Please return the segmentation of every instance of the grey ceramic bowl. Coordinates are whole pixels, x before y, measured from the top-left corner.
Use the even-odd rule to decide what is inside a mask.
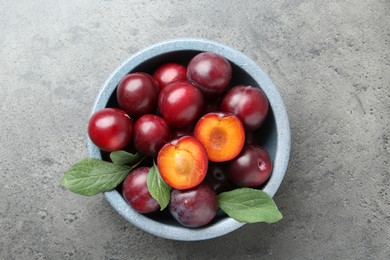
[[[270,180],[261,188],[271,196],[276,193],[283,179],[288,163],[290,151],[290,128],[287,113],[282,99],[278,91],[268,76],[259,67],[255,62],[240,52],[222,44],[202,39],[176,39],[151,46],[133,55],[115,70],[104,84],[98,95],[92,111],[93,113],[108,106],[115,106],[115,100],[116,88],[121,79],[127,74],[131,72],[141,71],[151,73],[158,66],[167,62],[176,62],[186,64],[196,54],[206,51],[217,53],[229,60],[233,68],[233,77],[231,85],[240,84],[247,84],[259,86],[264,92],[269,100],[270,110],[268,117],[259,132],[259,137],[261,141],[261,145],[267,149],[273,161],[273,170]],[[221,214],[210,224],[201,228],[192,229],[181,226],[172,218],[168,214],[147,216],[137,213],[126,203],[121,194],[116,190],[104,193],[105,198],[120,215],[135,226],[153,235],[169,239],[188,241],[204,240],[218,237],[231,232],[245,225]],[[90,157],[97,158],[102,158],[101,151],[88,139],[88,149]]]

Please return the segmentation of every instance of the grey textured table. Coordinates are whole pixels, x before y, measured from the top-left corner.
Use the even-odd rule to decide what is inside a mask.
[[[390,259],[390,84],[390,4],[389,0],[323,1],[240,1],[92,1],[4,1],[0,2],[0,143],[0,259],[240,259]],[[150,44],[177,37],[200,37],[220,42],[236,48],[255,60],[269,75],[280,90],[289,113],[292,130],[292,154],[286,177],[275,199],[285,217],[275,225],[257,224],[248,225],[224,237],[202,242],[177,242],[154,237],[132,226],[115,213],[101,195],[94,197],[82,197],[71,193],[60,187],[59,179],[72,163],[86,156],[86,123],[97,92],[110,73],[131,54]]]

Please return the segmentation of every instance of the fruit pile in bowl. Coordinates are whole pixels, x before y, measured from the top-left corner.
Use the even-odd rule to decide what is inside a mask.
[[[90,157],[75,163],[65,174],[61,180],[61,184],[75,193],[89,196],[104,192],[105,197],[117,212],[134,225],[156,236],[178,240],[202,240],[220,236],[233,231],[246,223],[261,222],[274,223],[283,218],[272,198],[278,189],[286,171],[290,150],[290,130],[286,111],[279,93],[266,74],[249,58],[237,51],[219,43],[198,39],[178,39],[154,45],[133,55],[114,72],[105,83],[96,100],[88,126],[88,148]]]

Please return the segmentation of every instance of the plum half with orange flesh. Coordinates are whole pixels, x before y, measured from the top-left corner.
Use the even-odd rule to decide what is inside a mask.
[[[177,190],[189,189],[198,185],[202,182],[206,175],[208,167],[208,160],[206,151],[202,144],[195,138],[191,136],[185,136],[174,140],[164,145],[160,150],[157,157],[157,164],[161,176],[168,185]]]
[[[237,156],[241,151],[243,147],[245,139],[245,133],[243,125],[238,117],[230,113],[216,112],[209,113],[200,118],[195,127],[194,132],[194,136],[202,143],[206,150],[209,160],[215,162],[222,162],[230,160]]]

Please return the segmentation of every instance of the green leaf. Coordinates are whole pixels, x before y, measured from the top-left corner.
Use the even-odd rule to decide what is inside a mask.
[[[64,187],[73,192],[81,195],[92,196],[102,192],[108,191],[113,189],[123,181],[133,167],[123,165],[119,165],[92,158],[88,158],[79,161],[76,163],[65,173],[60,182]]]
[[[132,154],[128,152],[122,150],[118,150],[110,153],[110,157],[113,163],[121,165],[132,165],[136,163],[142,159],[143,157],[142,155],[138,153]]]
[[[226,192],[218,194],[219,205],[222,211],[234,219],[240,222],[244,222],[251,223],[260,222],[273,223],[279,221],[283,217],[272,198],[268,194],[263,191],[255,189],[249,188],[241,188]]]
[[[158,202],[160,206],[160,210],[162,210],[166,208],[169,202],[170,198],[170,193],[172,188],[168,185],[165,182],[162,178],[158,170],[158,168],[156,164],[154,164],[151,168],[148,175],[147,182],[147,186],[150,193],[153,198]]]

